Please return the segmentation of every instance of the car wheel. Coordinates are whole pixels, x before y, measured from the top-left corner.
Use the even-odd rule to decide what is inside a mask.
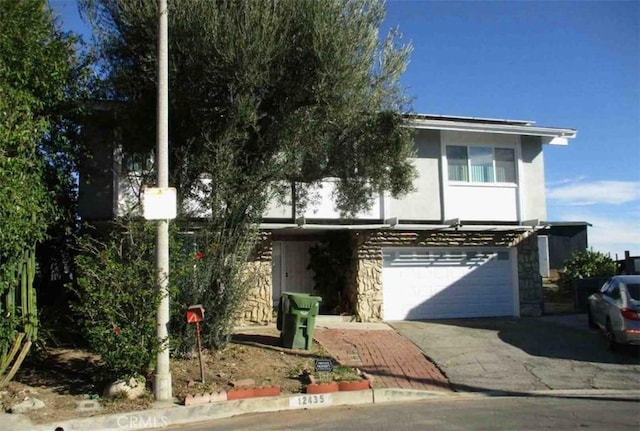
[[[593,329],[597,328],[597,325],[594,320],[593,317],[591,310],[589,308],[587,315],[588,313],[588,324],[589,328]]]
[[[611,324],[609,320],[607,320],[605,331],[608,347],[611,351],[616,351],[618,347],[618,344],[615,338],[615,334],[611,326]]]

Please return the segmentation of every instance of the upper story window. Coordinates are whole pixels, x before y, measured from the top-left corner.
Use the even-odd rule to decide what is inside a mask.
[[[145,155],[132,153],[125,153],[123,156],[122,166],[125,173],[129,174],[138,175],[142,173],[151,169],[153,162],[149,155]]]
[[[447,146],[446,151],[448,170],[448,177],[449,181],[453,181],[479,183],[516,183],[515,159],[514,150],[509,148],[503,148],[476,146]]]

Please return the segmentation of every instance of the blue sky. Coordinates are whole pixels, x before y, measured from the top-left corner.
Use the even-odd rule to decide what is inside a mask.
[[[626,249],[640,256],[640,2],[590,1],[491,1],[388,1],[387,23],[398,26],[406,39],[414,46],[411,62],[403,78],[409,93],[415,95],[414,110],[421,113],[534,120],[538,125],[577,128],[577,138],[569,141],[569,147],[545,146],[545,166],[548,220],[557,221],[586,221],[594,224],[589,229],[589,244],[596,250],[622,256]]]
[[[587,221],[594,225],[589,228],[589,245],[596,250],[620,256],[628,249],[634,255],[640,255],[640,1],[411,1],[387,1],[386,28],[398,26],[405,40],[414,46],[409,66],[402,80],[413,99],[413,111],[420,113],[533,120],[537,125],[573,128],[578,130],[577,138],[569,141],[569,147],[545,146],[545,165],[548,221]],[[65,28],[86,35],[87,29],[78,16],[76,0],[49,0]]]

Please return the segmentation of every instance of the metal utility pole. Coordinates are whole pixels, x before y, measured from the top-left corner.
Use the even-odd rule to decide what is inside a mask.
[[[157,336],[161,344],[157,356],[157,364],[153,387],[155,399],[159,401],[172,400],[172,383],[169,360],[168,326],[169,316],[169,294],[168,290],[169,270],[169,219],[157,221],[156,262],[156,282],[161,298],[157,311]],[[156,153],[157,187],[164,189],[168,188],[168,19],[167,0],[158,0],[159,17],[158,28],[158,90],[157,113],[157,142]]]

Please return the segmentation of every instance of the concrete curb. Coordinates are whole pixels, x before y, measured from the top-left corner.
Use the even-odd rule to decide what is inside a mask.
[[[492,398],[530,396],[582,397],[588,398],[603,397],[640,399],[640,390],[547,390],[512,393],[500,393],[429,391],[389,388],[382,388],[358,391],[321,394],[302,394],[257,398],[252,398],[190,406],[171,404],[141,411],[90,417],[40,425],[34,425],[26,418],[21,415],[2,415],[3,431],[53,431],[59,426],[65,431],[117,431],[139,429],[161,428],[230,417],[250,413],[263,413],[290,410],[314,408],[324,408],[337,406],[393,403],[417,401],[461,400],[477,398]]]
[[[567,397],[583,397],[587,398],[604,397],[609,397],[616,398],[621,397],[632,398],[636,398],[640,399],[640,390],[632,389],[623,390],[609,389],[580,389],[576,390],[540,390],[527,392],[526,395],[533,396],[544,396]]]
[[[467,397],[486,398],[547,397],[566,398],[615,398],[638,399],[640,402],[640,390],[632,389],[548,389],[544,390],[499,391],[501,390],[482,391],[456,392],[459,398]]]
[[[59,427],[67,431],[120,431],[128,429],[141,429],[160,428],[235,416],[248,413],[261,413],[310,408],[321,408],[350,405],[360,405],[393,402],[413,401],[427,399],[457,398],[459,394],[442,391],[428,391],[393,389],[385,388],[323,394],[305,394],[245,399],[188,406],[173,404],[141,411],[82,418],[41,425],[33,425],[25,418],[8,423],[9,427],[3,429],[9,431],[52,431]]]

